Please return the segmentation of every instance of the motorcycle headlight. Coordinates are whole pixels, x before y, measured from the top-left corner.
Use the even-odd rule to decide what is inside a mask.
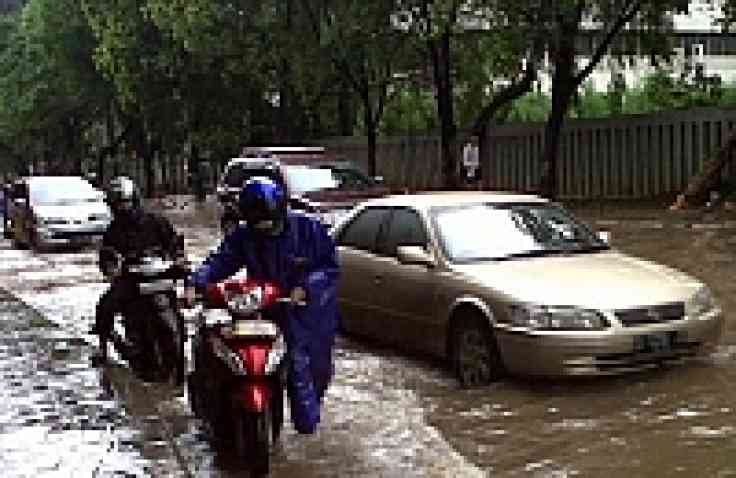
[[[512,325],[537,330],[601,330],[609,327],[608,322],[599,311],[572,307],[528,305],[515,305],[510,307],[510,316]]]
[[[706,286],[702,286],[685,304],[685,313],[688,318],[696,318],[702,316],[716,307],[716,302],[711,290]]]

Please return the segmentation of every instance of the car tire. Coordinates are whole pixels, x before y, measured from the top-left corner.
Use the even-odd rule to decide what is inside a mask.
[[[35,228],[30,231],[28,241],[28,246],[32,251],[37,252],[43,252],[43,248],[41,244],[38,239],[38,234]]]
[[[15,229],[14,229],[12,233],[12,242],[13,248],[19,249],[23,250],[28,249],[28,243],[22,240],[21,240],[20,236]]]
[[[452,361],[453,369],[462,387],[469,388],[487,385],[504,377],[506,372],[493,331],[487,320],[476,313],[469,313],[459,317],[452,327]]]

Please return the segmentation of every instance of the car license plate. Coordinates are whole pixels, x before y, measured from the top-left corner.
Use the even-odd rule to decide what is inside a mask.
[[[671,352],[675,341],[676,331],[656,334],[642,335],[634,337],[634,348],[635,352],[646,353],[666,353]]]

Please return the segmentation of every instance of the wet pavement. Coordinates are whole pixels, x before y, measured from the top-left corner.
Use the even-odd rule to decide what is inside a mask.
[[[501,476],[542,477],[588,476],[599,477],[627,476],[736,477],[736,387],[736,348],[725,343],[715,355],[688,364],[625,377],[579,381],[526,381],[513,378],[483,389],[459,390],[453,378],[437,364],[341,337],[336,352],[336,378],[326,397],[323,423],[315,436],[298,436],[288,424],[274,454],[273,477],[352,476],[410,477]],[[92,251],[42,254],[12,249],[8,241],[0,241],[0,287],[11,294],[0,290],[0,374],[0,458],[4,476],[245,476],[227,457],[217,456],[205,439],[204,431],[175,389],[141,383],[120,363],[98,370],[88,366],[94,340],[85,334],[91,323],[96,299],[104,289]],[[191,223],[182,229],[191,258],[201,259],[218,240],[212,228]],[[614,232],[625,247],[633,246],[636,237]],[[700,246],[713,245],[712,236],[702,236]],[[716,254],[730,253],[713,247]]]

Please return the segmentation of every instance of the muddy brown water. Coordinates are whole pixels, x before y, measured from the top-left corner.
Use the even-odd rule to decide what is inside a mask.
[[[316,437],[300,437],[289,426],[274,456],[274,476],[538,476],[647,477],[652,476],[715,477],[736,476],[736,419],[734,415],[736,367],[736,287],[734,280],[736,228],[691,228],[658,212],[640,210],[630,214],[591,214],[581,211],[579,216],[589,221],[620,221],[604,226],[613,233],[613,245],[627,253],[670,265],[692,274],[709,284],[723,306],[727,321],[723,344],[716,354],[682,365],[614,378],[568,381],[557,380],[537,381],[512,378],[482,389],[459,390],[453,378],[439,364],[350,338],[340,338],[336,351],[336,377],[326,399],[324,421]],[[107,372],[119,409],[125,409],[126,426],[132,429],[141,459],[164,470],[195,476],[241,476],[241,472],[213,453],[198,422],[192,419],[184,403],[160,388],[145,387],[123,367],[113,367]],[[66,256],[19,256],[17,267],[27,273],[30,266],[38,271],[16,278],[7,263],[0,268],[0,279],[29,299],[37,296],[37,309],[64,326],[70,320],[89,320],[91,304],[69,296],[81,290],[98,293],[89,253]],[[184,230],[189,248],[201,259],[216,242],[216,234],[205,225]],[[50,260],[63,274],[45,275]],[[15,450],[8,463],[18,463],[21,453]],[[95,419],[105,424],[105,414],[97,414]],[[11,366],[3,366],[6,381]],[[700,217],[688,223],[709,222]]]

